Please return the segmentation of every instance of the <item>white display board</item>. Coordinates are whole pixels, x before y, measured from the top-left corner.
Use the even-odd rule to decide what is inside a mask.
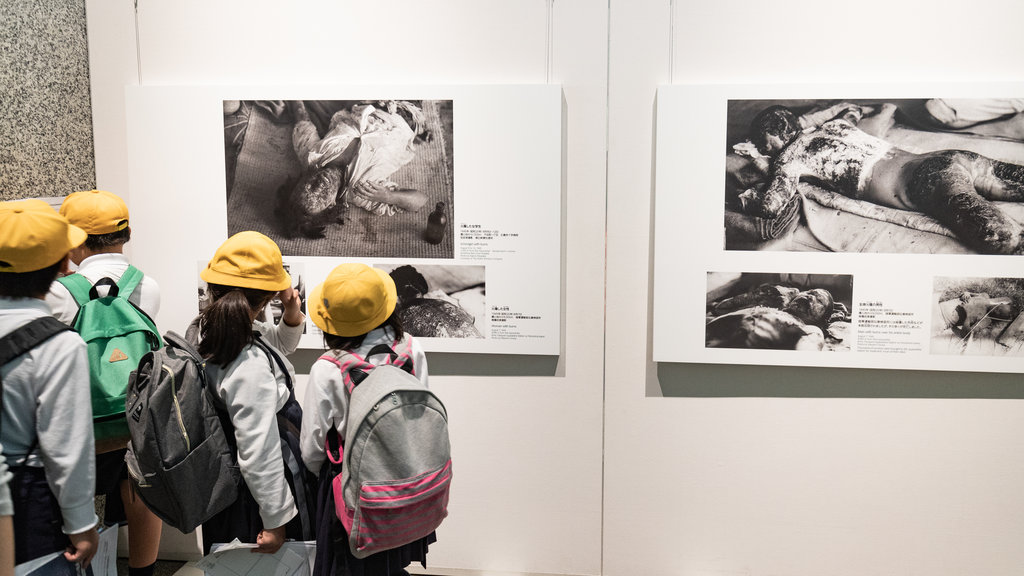
[[[420,338],[427,351],[549,355],[559,353],[561,312],[562,103],[560,87],[555,85],[469,86],[302,86],[291,87],[197,86],[151,86],[126,88],[130,181],[133,197],[148,199],[133,209],[133,227],[176,231],[171,237],[154,238],[153,246],[135,245],[137,254],[161,253],[160,258],[146,258],[146,269],[161,278],[164,296],[160,324],[172,328],[185,326],[198,310],[199,279],[193,273],[233,231],[255,228],[279,241],[287,264],[300,271],[306,291],[311,289],[341,262],[358,261],[389,270],[410,265],[426,283],[426,297],[438,296],[448,308],[459,307],[472,326],[457,333]],[[241,204],[238,199],[239,168],[229,175],[232,159],[224,129],[238,104],[335,101],[374,102],[412,99],[447,109],[449,123],[435,138],[450,138],[448,168],[438,179],[448,218],[445,239],[434,252],[419,249],[434,201],[420,209],[402,232],[411,251],[372,249],[379,224],[390,217],[350,207],[342,222],[327,224],[331,231],[343,226],[362,235],[359,242],[324,242],[322,238],[275,237],[280,207],[273,196],[284,181],[280,166],[247,177],[261,181],[261,192]],[[265,123],[273,133],[265,145],[294,160],[290,135],[294,119],[285,112]],[[320,348],[324,343],[310,321],[300,347]],[[252,126],[244,139],[258,138]],[[458,284],[458,293],[443,288]]]
[[[1024,212],[1024,132],[1019,114],[954,129],[938,125],[925,103],[936,98],[977,108],[1024,95],[1021,85],[725,85],[663,86],[658,91],[654,298],[654,357],[655,361],[1000,372],[1024,372],[1024,316],[1020,315],[1024,294],[1024,243],[1002,255],[977,233],[956,229],[950,202],[938,208],[928,203],[946,186],[975,186],[980,195],[971,200],[993,210],[986,218],[1007,230],[1008,242],[1020,242]],[[800,156],[792,143],[760,174],[750,155],[754,116],[773,105],[786,106],[799,121]],[[812,322],[788,306],[796,298],[828,292],[830,300],[819,304],[832,313]],[[781,190],[791,190],[792,223],[765,208]],[[849,102],[857,111],[847,119],[833,120]]]

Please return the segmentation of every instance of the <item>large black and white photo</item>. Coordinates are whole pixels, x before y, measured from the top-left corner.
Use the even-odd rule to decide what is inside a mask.
[[[725,202],[726,249],[862,252],[1024,254],[1024,97],[979,99],[902,99],[732,100],[728,101]]]
[[[445,212],[445,227],[450,227],[450,215],[455,208],[453,145],[453,104],[451,100],[224,100],[225,181],[229,235],[242,230],[257,230],[276,240],[285,255],[304,256],[454,258],[453,236],[450,230],[433,231],[430,217],[437,209]]]

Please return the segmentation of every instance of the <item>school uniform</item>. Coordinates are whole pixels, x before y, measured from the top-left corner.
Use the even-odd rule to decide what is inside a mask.
[[[130,263],[124,254],[114,253],[94,254],[84,259],[79,266],[77,272],[94,284],[106,276],[118,282]],[[66,324],[72,324],[79,309],[78,304],[65,286],[59,282],[54,282],[45,300],[53,311],[53,315]],[[153,278],[145,275],[136,289],[127,299],[154,320],[160,308],[160,293],[158,284]]]
[[[229,542],[234,538],[253,543],[263,527],[274,528],[288,524],[288,538],[296,537],[294,520],[298,512],[282,454],[282,441],[278,428],[278,413],[286,408],[291,396],[285,375],[265,351],[254,343],[245,347],[235,359],[224,365],[206,363],[208,380],[230,423],[243,485],[236,503],[203,524],[204,551],[208,552],[213,543]],[[253,329],[262,334],[264,341],[278,351],[285,368],[294,381],[294,368],[283,355],[295,350],[303,330],[303,324],[293,327],[282,322],[275,324],[256,322]]]
[[[341,575],[352,576],[387,576],[407,573],[404,568],[413,562],[425,563],[429,545],[437,540],[434,534],[398,548],[377,553],[360,560],[351,554],[345,530],[336,516],[332,483],[333,477],[340,473],[340,465],[333,464],[326,458],[325,443],[332,428],[344,436],[349,399],[345,373],[327,352],[311,366],[302,405],[303,415],[301,439],[302,457],[308,469],[318,475],[317,559],[315,569],[315,576]],[[372,348],[381,344],[389,345],[396,351],[408,349],[409,356],[413,362],[413,374],[427,387],[428,373],[425,353],[416,339],[407,334],[397,343],[391,328],[377,328],[367,334],[362,345],[351,352],[375,364],[385,361],[385,355],[366,357]]]
[[[104,495],[104,522],[108,525],[125,523],[127,519],[122,500],[120,484],[129,477],[125,462],[126,446],[102,440],[97,446],[100,453],[96,454],[96,495]],[[118,253],[103,253],[90,256],[82,260],[76,272],[93,284],[104,278],[109,278],[115,282],[119,281],[130,264],[126,255]],[[52,284],[46,299],[56,318],[68,325],[72,324],[79,310],[78,304],[66,286],[56,281]],[[158,283],[152,278],[144,275],[136,288],[127,299],[155,321],[160,306],[160,293]],[[106,295],[106,287],[101,287],[101,297]]]
[[[88,362],[85,344],[77,334],[67,330],[50,338],[2,368],[3,394],[3,411],[0,417],[0,439],[8,465],[13,473],[10,489],[14,507],[16,562],[20,563],[64,548],[69,542],[65,535],[83,533],[97,524],[94,501],[94,448]],[[51,310],[44,301],[32,298],[0,298],[0,337],[36,318],[51,315]]]

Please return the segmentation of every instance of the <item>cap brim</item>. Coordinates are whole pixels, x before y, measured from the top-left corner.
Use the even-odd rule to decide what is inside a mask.
[[[69,224],[68,227],[68,236],[69,248],[76,248],[82,245],[89,235],[83,230],[75,225]]]
[[[273,292],[277,292],[285,289],[291,287],[291,277],[286,271],[282,280],[270,280],[259,278],[225,274],[214,270],[208,267],[204,269],[200,272],[200,278],[208,283],[243,288],[249,288]]]

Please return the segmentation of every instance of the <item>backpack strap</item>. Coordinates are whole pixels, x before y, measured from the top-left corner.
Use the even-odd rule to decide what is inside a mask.
[[[74,273],[57,279],[58,282],[65,286],[74,299],[79,308],[90,300],[90,292],[93,287],[92,283],[82,275],[78,273]]]
[[[109,287],[108,295],[127,298],[134,292],[143,279],[143,272],[130,264],[123,273],[119,281],[115,282],[109,277],[102,278],[94,284],[81,274],[77,273],[58,278],[58,282],[65,286],[80,308],[90,300],[98,298],[98,292],[96,288],[104,285]]]
[[[135,291],[143,279],[143,274],[140,270],[130,264],[123,273],[120,279],[117,283],[118,295],[127,298]]]
[[[32,349],[38,345],[59,333],[71,329],[69,326],[51,316],[44,316],[32,320],[0,338],[0,367]],[[0,414],[3,410],[2,379],[0,381]],[[35,449],[34,442],[29,454]]]
[[[319,357],[337,365],[343,374],[343,381],[347,390],[351,394],[355,386],[362,382],[377,365],[367,359],[377,355],[387,355],[387,360],[384,364],[391,364],[415,376],[415,370],[411,353],[411,338],[406,338],[402,341],[394,341],[391,346],[384,344],[379,344],[373,347],[364,357],[347,350],[333,350]],[[394,345],[404,343],[399,352],[395,351]]]
[[[0,339],[0,366],[1,366],[30,350],[39,344],[60,332],[72,329],[52,316],[45,316],[32,320],[17,328]]]
[[[271,371],[274,372],[275,363],[285,377],[286,382],[286,386],[291,393],[293,390],[293,384],[291,375],[280,356],[274,348],[264,340],[260,333],[254,331],[253,336],[253,342],[266,353],[271,363]]]

